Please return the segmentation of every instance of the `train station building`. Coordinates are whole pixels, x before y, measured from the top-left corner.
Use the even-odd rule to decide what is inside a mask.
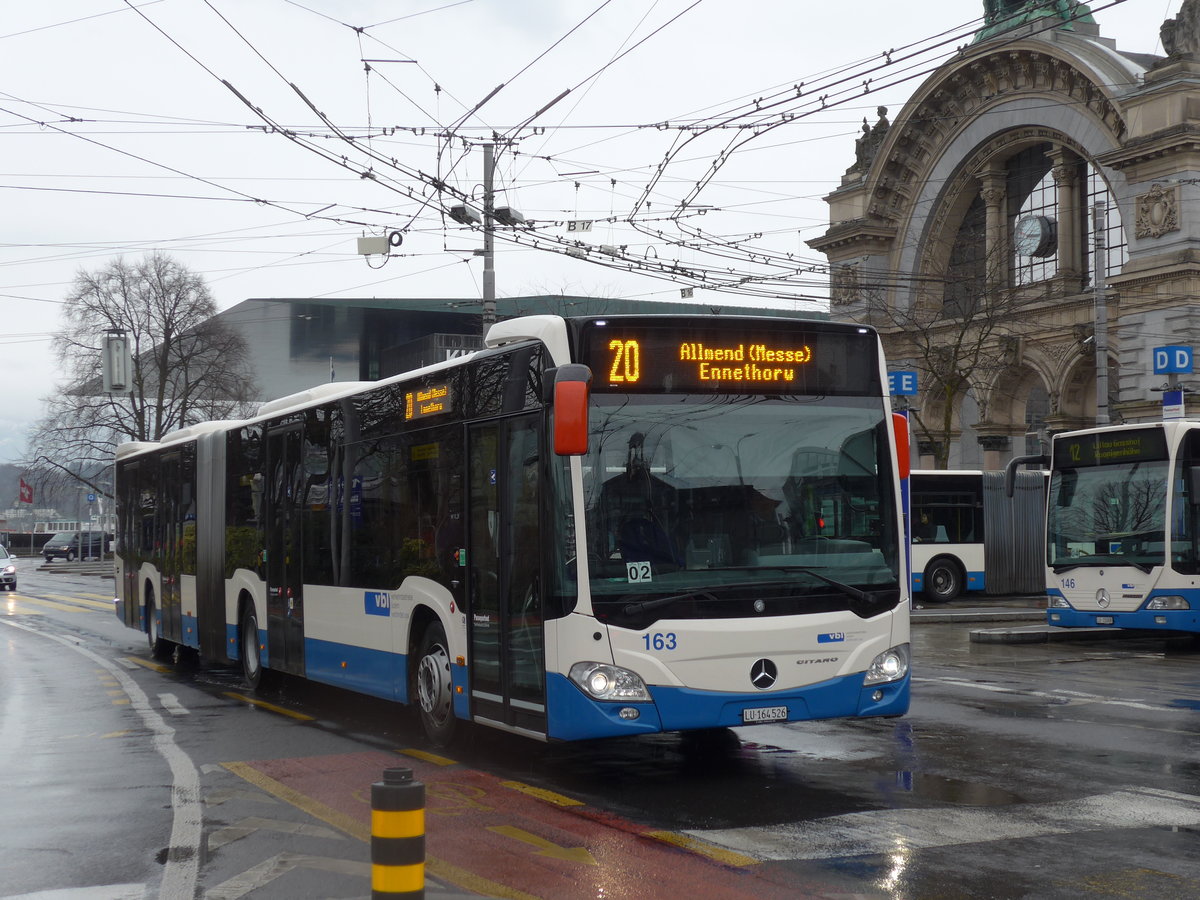
[[[1035,453],[1050,433],[1102,423],[1149,421],[1181,413],[1184,406],[1162,402],[1178,387],[1193,414],[1200,408],[1200,377],[1155,366],[1157,348],[1200,346],[1200,54],[1200,0],[1187,0],[1162,27],[1163,56],[1132,52],[1101,32],[1084,4],[988,1],[983,25],[972,42],[925,80],[896,115],[880,107],[875,122],[866,121],[841,185],[827,196],[831,225],[809,245],[826,255],[831,267],[832,315],[872,323],[883,333],[891,367],[917,372],[918,393],[908,399],[922,466],[997,468],[1014,456]]]

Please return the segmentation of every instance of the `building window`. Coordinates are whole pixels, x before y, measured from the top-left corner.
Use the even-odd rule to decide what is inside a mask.
[[[1082,233],[1086,233],[1085,255],[1088,260],[1089,283],[1095,284],[1096,268],[1094,234],[1094,221],[1092,211],[1097,203],[1104,202],[1106,209],[1106,228],[1104,234],[1104,273],[1106,277],[1119,273],[1128,259],[1128,245],[1119,210],[1111,191],[1099,170],[1089,164],[1087,168],[1086,226]]]
[[[1011,157],[1006,165],[1007,175],[1006,193],[1009,200],[1008,232],[1012,239],[1013,279],[1014,286],[1033,284],[1051,278],[1058,272],[1059,264],[1057,238],[1059,211],[1058,187],[1052,173],[1052,162],[1048,154],[1051,144],[1043,143],[1028,148]]]
[[[973,314],[979,297],[984,293],[986,273],[986,205],[981,196],[976,196],[967,210],[950,249],[946,281],[943,297],[943,314],[949,318],[960,318]]]
[[[1046,418],[1050,413],[1049,395],[1043,385],[1037,384],[1031,388],[1026,400],[1025,423],[1025,455],[1035,455],[1042,452],[1040,438],[1046,427]]]

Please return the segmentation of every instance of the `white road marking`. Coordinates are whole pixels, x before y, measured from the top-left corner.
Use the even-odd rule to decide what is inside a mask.
[[[203,809],[200,796],[199,775],[191,758],[173,740],[175,732],[153,707],[149,699],[136,683],[120,666],[72,640],[34,629],[7,619],[0,619],[5,624],[57,642],[86,657],[105,669],[119,682],[130,700],[131,708],[139,714],[145,727],[152,735],[153,745],[167,763],[172,774],[171,802],[173,814],[172,829],[159,894],[160,900],[189,900],[196,895],[203,825]]]
[[[2,900],[144,900],[146,891],[145,886],[140,884],[113,885],[51,890],[4,897]]]
[[[371,867],[369,863],[283,853],[271,858],[239,875],[205,892],[205,900],[237,900],[292,870],[299,867],[370,879]]]
[[[183,707],[175,695],[168,693],[158,694],[158,698],[163,707],[172,714],[177,716],[190,714],[190,711]]]
[[[342,835],[325,827],[283,820],[278,820],[255,817],[249,817],[213,833],[209,836],[207,845],[210,852],[220,847],[262,830],[324,838],[334,840],[344,840]]]
[[[1006,687],[999,685],[952,678],[917,678],[913,681],[944,684],[956,687],[969,688],[990,692],[1056,700],[1080,701],[1159,712],[1165,710],[1169,710],[1186,713],[1191,711],[1164,704],[1154,704],[1141,700],[1118,700],[1109,696],[1089,694],[1066,690],[1040,691]]]
[[[896,809],[853,813],[805,822],[758,828],[699,830],[686,832],[700,839],[762,859],[777,860],[805,860],[885,854],[893,852],[1080,832],[1157,827],[1194,827],[1200,824],[1200,797],[1150,789],[1130,789],[1070,801],[991,807]]]

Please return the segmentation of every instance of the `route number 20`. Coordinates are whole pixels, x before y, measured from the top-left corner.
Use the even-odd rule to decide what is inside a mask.
[[[614,339],[609,342],[608,348],[613,354],[609,378],[609,383],[630,383],[637,382],[640,378],[640,346],[638,340],[623,340]]]

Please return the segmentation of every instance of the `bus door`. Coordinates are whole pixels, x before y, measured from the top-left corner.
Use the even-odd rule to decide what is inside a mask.
[[[543,625],[539,520],[541,424],[539,414],[470,427],[469,441],[468,533],[467,556],[469,569],[468,600],[472,715],[540,734],[546,733],[545,692],[545,641]]]
[[[162,459],[161,480],[164,489],[160,507],[162,544],[159,565],[162,595],[158,601],[161,623],[161,633],[164,638],[178,643],[183,641],[181,585],[182,566],[183,514],[180,493],[180,487],[183,480],[183,467],[180,453],[171,453]]]
[[[266,577],[269,668],[294,674],[304,674],[304,655],[303,598],[301,569],[302,515],[298,505],[303,492],[302,431],[300,426],[269,431],[267,437]]]
[[[118,547],[122,563],[122,576],[121,595],[124,601],[124,623],[131,628],[142,628],[142,608],[139,603],[140,571],[140,561],[144,553],[143,544],[143,508],[144,484],[148,476],[140,462],[122,465],[118,477],[118,488],[121,500]]]

